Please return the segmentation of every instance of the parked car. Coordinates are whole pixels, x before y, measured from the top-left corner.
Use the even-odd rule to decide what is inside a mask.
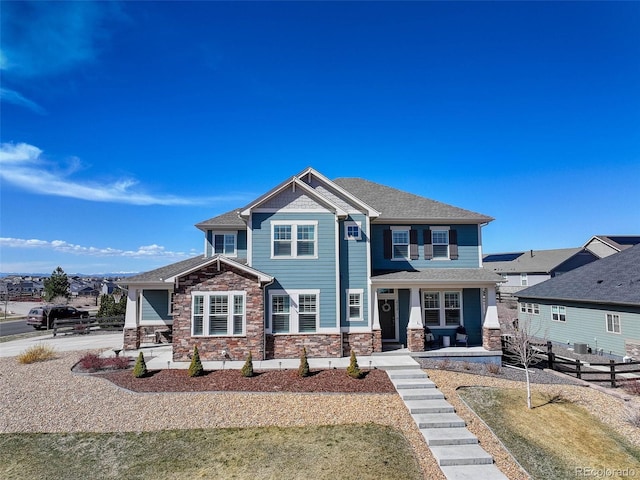
[[[75,307],[63,305],[56,305],[52,306],[47,306],[32,308],[29,312],[27,318],[27,325],[31,325],[37,330],[44,328],[47,328],[47,321],[48,323],[48,328],[52,328],[54,320],[59,319],[81,319],[89,317],[89,312],[76,309]]]

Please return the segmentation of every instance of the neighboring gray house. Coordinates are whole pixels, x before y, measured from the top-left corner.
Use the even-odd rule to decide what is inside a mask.
[[[592,237],[582,248],[590,252],[591,252],[601,258],[617,253],[640,243],[640,236],[629,235],[623,236],[606,236],[598,235]]]
[[[518,292],[518,308],[520,324],[529,318],[534,325],[540,325],[550,341],[562,343],[586,343],[594,350],[601,349],[605,352],[620,356],[629,356],[640,360],[640,244],[620,252],[599,260]]]
[[[532,250],[525,252],[501,253],[484,255],[483,264],[485,268],[501,275],[504,282],[498,287],[500,297],[512,296],[522,289],[535,285],[589,263],[600,258],[594,254],[581,248],[564,248],[566,249],[542,250]]]

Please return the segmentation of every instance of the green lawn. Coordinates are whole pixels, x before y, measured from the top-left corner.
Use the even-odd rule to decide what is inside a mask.
[[[533,409],[526,408],[526,392],[522,389],[504,389],[481,387],[465,387],[457,390],[461,397],[490,427],[529,474],[535,479],[574,479],[585,475],[587,471],[610,471],[606,478],[630,478],[630,470],[640,477],[640,449],[627,442],[624,438],[579,406],[561,399],[533,395]]]
[[[7,479],[133,479],[335,479],[421,479],[420,470],[407,441],[399,432],[388,427],[367,424],[362,425],[285,428],[271,427],[265,428],[191,430],[173,430],[156,432],[103,434],[99,433],[59,434],[0,434],[0,478]]]

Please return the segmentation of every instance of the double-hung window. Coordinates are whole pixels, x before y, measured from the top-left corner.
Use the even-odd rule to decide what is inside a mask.
[[[540,311],[539,308],[539,304],[535,303],[521,303],[520,306],[520,311],[523,313],[531,314],[535,315],[539,315]]]
[[[528,274],[526,273],[521,273],[520,276],[520,285],[523,286],[528,286]]]
[[[423,303],[423,316],[425,325],[433,327],[449,327],[462,325],[462,296],[460,291],[423,291],[422,295]]]
[[[614,333],[621,334],[620,315],[618,314],[612,314],[606,313],[606,331],[609,333]]]
[[[348,321],[358,321],[363,319],[363,291],[360,289],[347,289],[348,311]]]
[[[192,296],[192,336],[239,336],[244,335],[246,324],[246,296],[244,292],[195,292]]]
[[[319,323],[319,292],[316,290],[308,291],[302,290],[300,291],[275,291],[270,293],[270,317],[271,330],[273,334],[284,333],[312,333],[317,332]]]
[[[552,316],[552,320],[555,321],[562,322],[566,322],[566,307],[564,306],[559,306],[553,305],[551,308]]]
[[[447,230],[432,229],[431,233],[432,235],[433,255],[433,259],[449,259],[449,231]]]
[[[406,228],[392,228],[392,259],[397,260],[409,260],[409,227]]]
[[[272,222],[272,258],[317,258],[317,222],[294,221],[294,222],[278,221]]]
[[[227,256],[236,256],[236,234],[228,233],[217,233],[213,235],[213,252],[216,254],[221,254]]]

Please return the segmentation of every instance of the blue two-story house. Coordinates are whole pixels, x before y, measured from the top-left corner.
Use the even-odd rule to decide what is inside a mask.
[[[495,286],[502,278],[482,266],[482,228],[493,218],[358,178],[329,179],[310,167],[270,190],[245,207],[207,220],[195,225],[205,234],[204,254],[128,279],[128,299],[123,346],[129,350],[171,329],[174,361],[185,361],[196,344],[203,360],[244,359],[250,350],[254,359],[298,357],[304,346],[311,357],[341,357],[353,350],[360,356],[382,351],[385,343],[405,344],[411,352],[424,350],[425,326],[438,336],[455,336],[456,328],[465,327],[470,343],[492,350],[500,350],[500,335],[495,298]]]

